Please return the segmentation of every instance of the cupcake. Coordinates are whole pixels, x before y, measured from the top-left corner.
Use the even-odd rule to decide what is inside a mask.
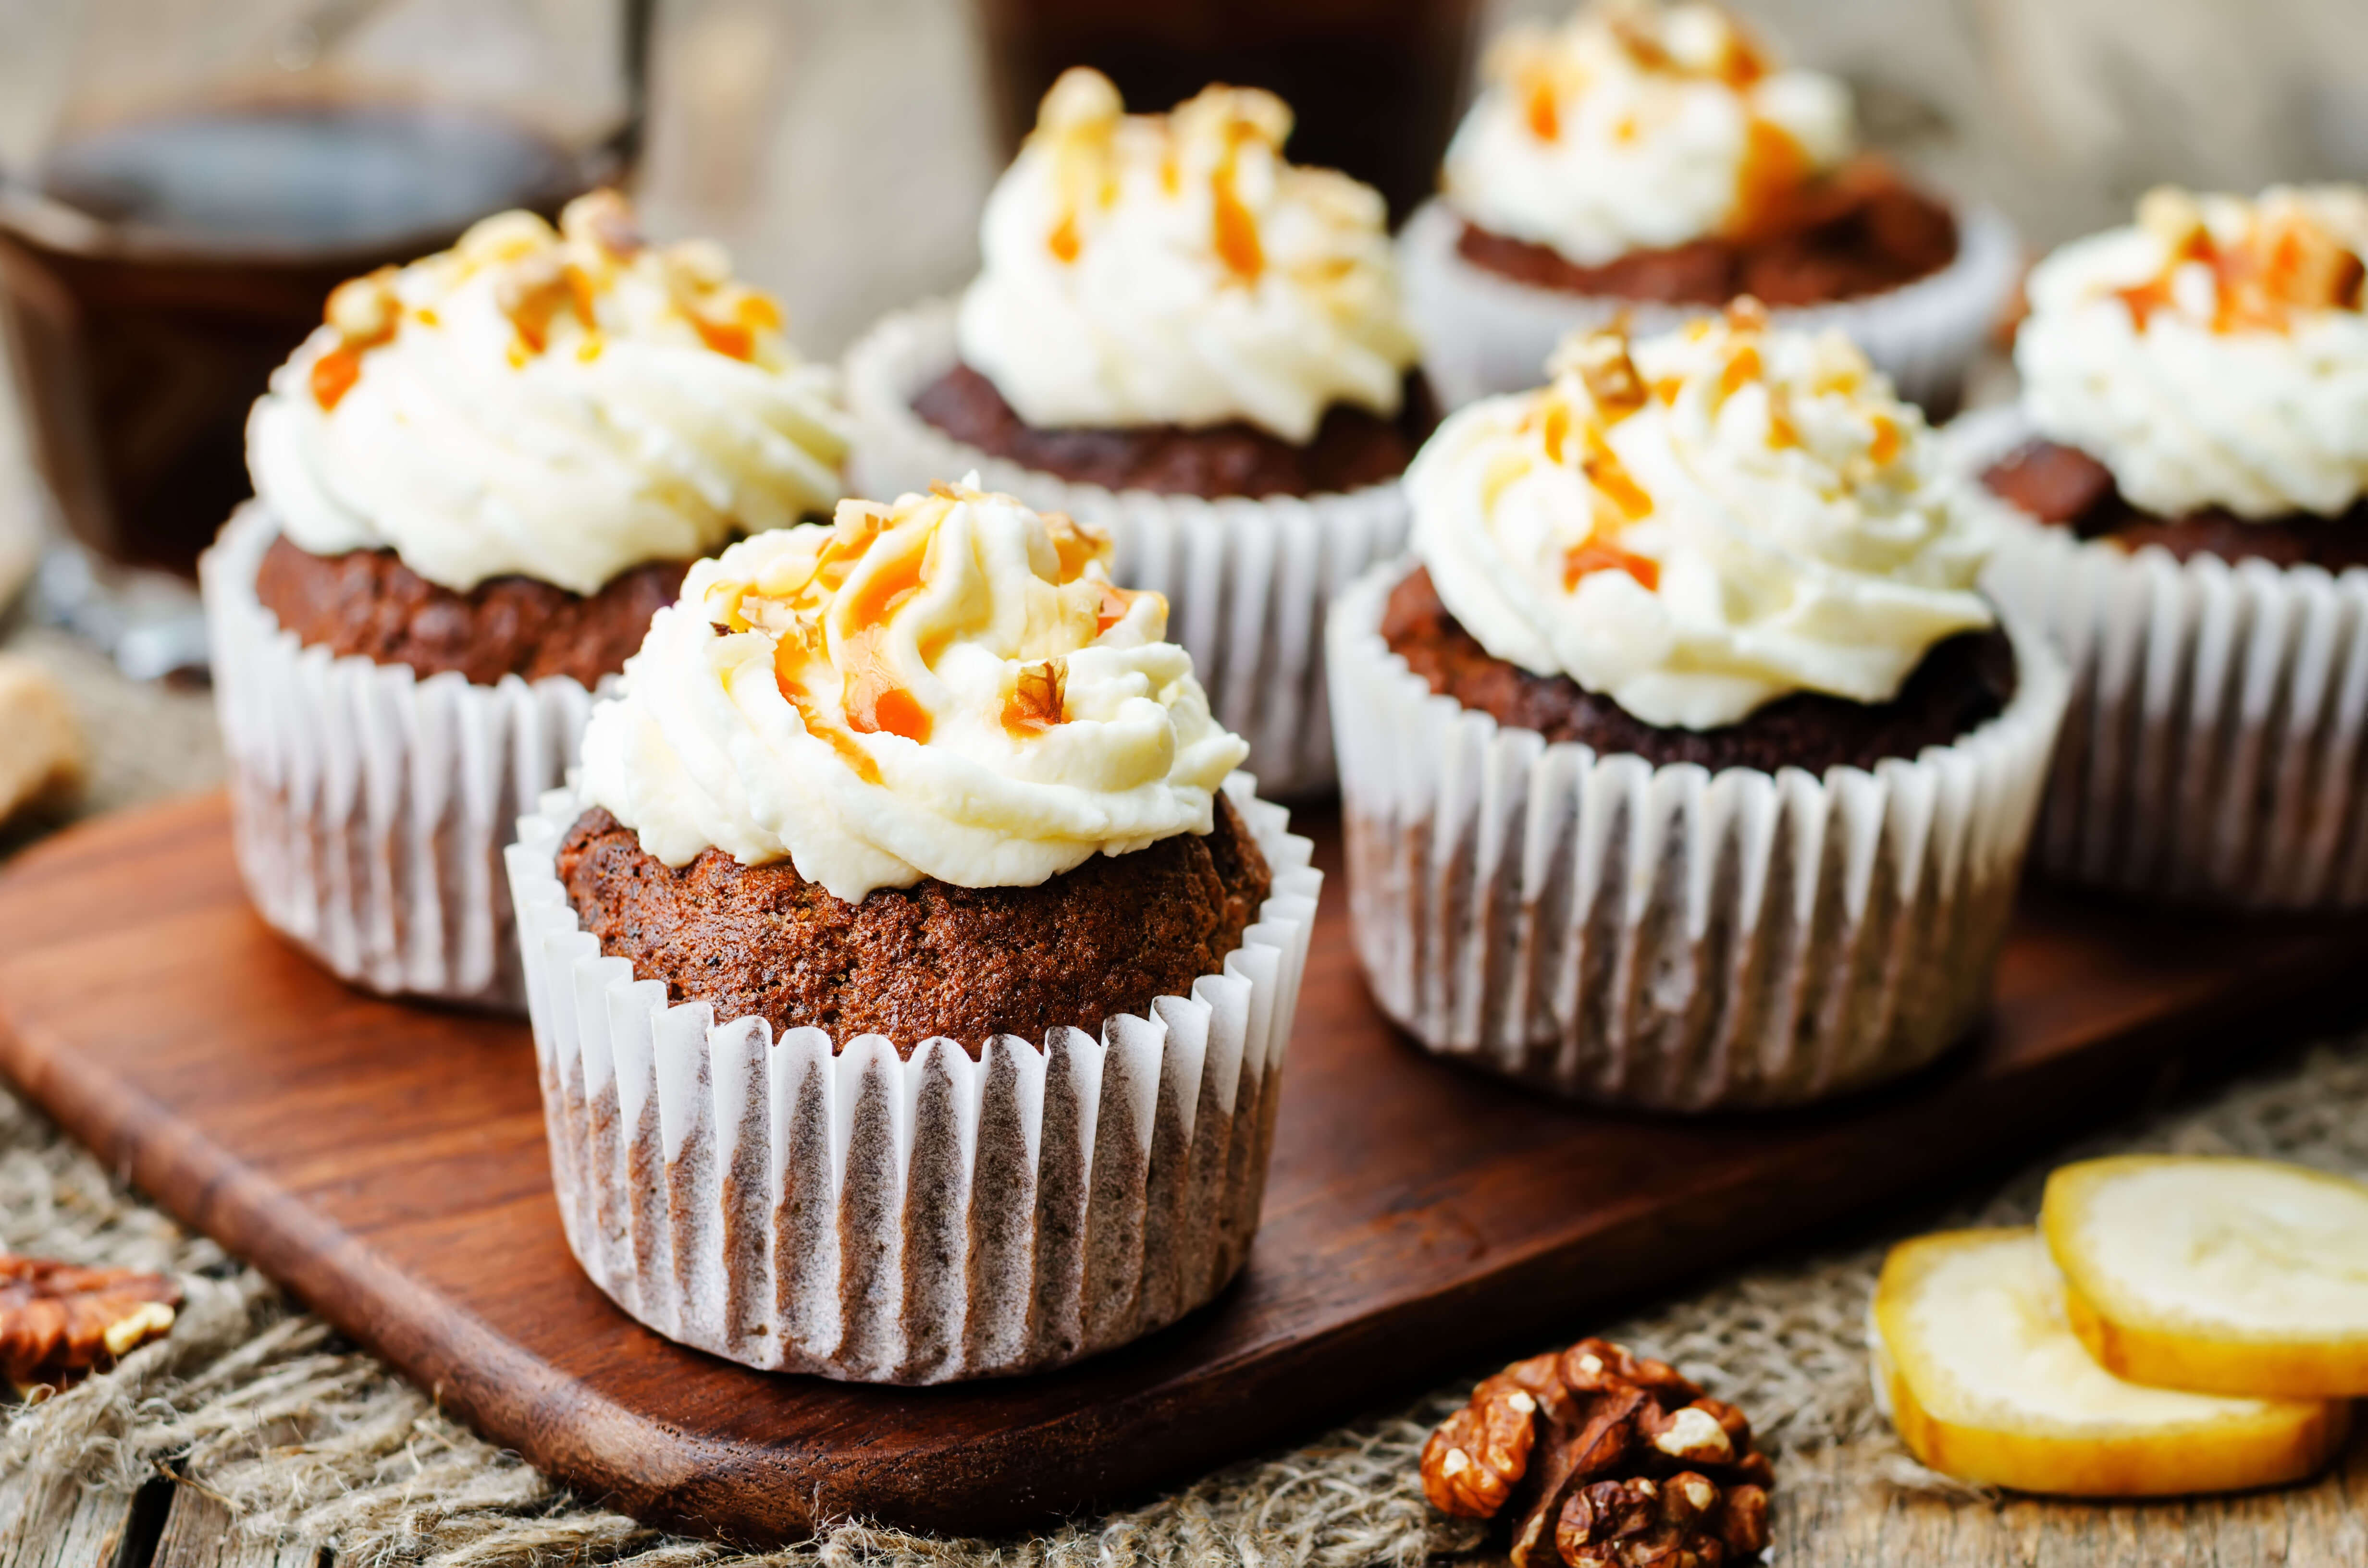
[[[1577,1098],[1677,1110],[1811,1101],[1918,1068],[1962,1037],[1984,1005],[2066,685],[2044,642],[2002,623],[1973,585],[1987,548],[1987,512],[1946,465],[1924,421],[1839,334],[1772,330],[1751,305],[1633,344],[1616,329],[1576,336],[1558,353],[1551,386],[1478,401],[1449,417],[1408,472],[1413,555],[1366,574],[1334,607],[1328,641],[1357,948],[1380,1005],[1429,1051]]]
[[[1395,481],[1433,422],[1400,304],[1382,198],[1344,176],[1284,162],[1291,111],[1265,91],[1212,87],[1167,115],[1128,115],[1108,79],[1082,68],[1064,74],[1043,100],[1039,124],[989,199],[982,226],[983,271],[960,299],[888,317],[850,353],[847,372],[858,437],[850,472],[865,494],[893,494],[973,470],[991,486],[1110,531],[1118,582],[1163,593],[1219,720],[1246,737],[1265,792],[1287,797],[1328,790],[1334,774],[1320,666],[1322,607],[1357,572],[1403,547],[1405,518]]]
[[[344,283],[329,298],[325,322],[274,376],[247,426],[256,499],[237,512],[201,564],[219,706],[229,756],[238,864],[264,918],[345,980],[376,990],[515,1008],[523,1002],[499,858],[518,814],[562,778],[597,690],[639,645],[653,611],[674,599],[686,568],[738,531],[784,526],[835,504],[848,435],[832,370],[796,358],[773,301],[734,280],[723,252],[702,242],[661,248],[644,243],[622,198],[602,191],[569,204],[557,228],[524,210],[484,220],[447,252]]]
[[[2019,519],[1992,570],[1991,589],[2057,640],[2073,671],[2074,696],[2043,812],[2036,855],[2047,872],[2070,880],[2184,900],[2257,906],[2356,906],[2368,902],[2368,760],[2360,750],[2368,699],[2368,323],[2362,305],[2368,190],[2271,188],[2254,200],[2157,190],[2139,204],[2137,223],[2068,244],[2035,269],[2015,356],[2024,389],[2018,408],[1961,423],[1959,451]]]
[[[1953,403],[1963,376],[2013,290],[2021,262],[2010,227],[1987,210],[1959,208],[1918,189],[1884,164],[1857,152],[1851,103],[1842,83],[1823,74],[1782,67],[1726,13],[1711,5],[1599,0],[1551,31],[1532,24],[1508,31],[1487,53],[1482,88],[1447,151],[1440,197],[1415,214],[1402,239],[1407,292],[1432,383],[1448,404],[1528,387],[1562,335],[1625,315],[1634,329],[1649,334],[1748,295],[1772,307],[1782,324],[1845,330],[1906,394],[1931,407]]]
[[[1187,652],[1167,641],[1164,600],[1111,586],[1103,536],[966,482],[882,505],[844,501],[834,524],[762,533],[695,567],[586,729],[580,776],[546,797],[509,852],[558,1195],[571,1247],[592,1279],[631,1314],[668,1336],[753,1367],[877,1382],[933,1382],[1054,1367],[1146,1334],[1211,1298],[1241,1267],[1258,1214],[1279,1085],[1320,879],[1281,811],[1253,797],[1242,742],[1213,721]]]

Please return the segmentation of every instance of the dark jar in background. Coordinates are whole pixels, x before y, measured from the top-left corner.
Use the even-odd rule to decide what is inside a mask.
[[[438,0],[324,0],[189,7],[146,0],[57,7],[50,38],[65,88],[43,134],[0,169],[0,307],[35,462],[74,535],[111,560],[187,572],[249,488],[243,449],[246,411],[271,372],[320,321],[326,294],[341,279],[443,248],[474,220],[513,206],[554,212],[567,199],[628,172],[641,125],[649,3],[510,7]]]
[[[977,0],[991,65],[998,122],[1010,147],[1032,126],[1040,97],[1064,68],[1083,63],[1110,75],[1133,111],[1164,111],[1212,82],[1269,88],[1292,107],[1297,123],[1287,153],[1294,163],[1338,168],[1378,187],[1389,200],[1394,220],[1402,219],[1435,188],[1439,163],[1453,126],[1471,60],[1479,0],[1169,0],[1161,4],[1128,4],[1116,0]]]

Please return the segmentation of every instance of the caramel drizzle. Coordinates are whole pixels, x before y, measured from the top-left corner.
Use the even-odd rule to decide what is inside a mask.
[[[1254,285],[1264,269],[1265,260],[1257,220],[1236,193],[1237,162],[1242,144],[1256,136],[1255,128],[1239,121],[1229,128],[1226,153],[1212,176],[1212,249],[1236,280]]]
[[[340,285],[330,295],[324,308],[324,321],[339,332],[339,342],[315,360],[308,376],[309,389],[323,412],[332,412],[359,381],[364,354],[395,337],[402,313],[392,286],[397,269],[387,267]]]
[[[1610,429],[1643,407],[1652,394],[1634,368],[1623,336],[1615,329],[1574,341],[1556,357],[1556,373],[1576,379],[1588,390],[1587,406],[1582,412],[1563,389],[1549,392],[1525,423],[1535,431],[1546,458],[1557,466],[1575,466],[1587,480],[1595,497],[1590,537],[1563,552],[1563,587],[1568,593],[1589,574],[1611,569],[1626,573],[1649,590],[1658,587],[1658,563],[1619,546],[1618,535],[1655,510],[1651,495],[1631,474],[1607,442]]]
[[[1660,570],[1657,562],[1627,551],[1608,540],[1590,539],[1565,551],[1563,560],[1563,591],[1573,592],[1583,578],[1599,571],[1624,572],[1650,592],[1657,589]]]

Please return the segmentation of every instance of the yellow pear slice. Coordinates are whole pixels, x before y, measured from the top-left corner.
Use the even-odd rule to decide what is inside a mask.
[[[2279,1163],[2234,1158],[2123,1156],[2062,1166],[2048,1181],[2041,1226],[2067,1285],[2067,1312],[2074,1331],[2099,1363],[2133,1382],[2203,1392],[2321,1398],[2368,1394],[2368,1185]]]
[[[2348,1403],[2226,1397],[2143,1387],[2116,1379],[2089,1358],[2066,1322],[2061,1281],[2035,1229],[1999,1229],[1944,1233],[1900,1244],[1888,1255],[1872,1305],[1870,1339],[1877,1395],[1910,1451],[1928,1467],[1970,1482],[2030,1492],[2081,1496],[2137,1496],[2237,1490],[2294,1481],[2317,1471],[2339,1449],[2348,1426]]]

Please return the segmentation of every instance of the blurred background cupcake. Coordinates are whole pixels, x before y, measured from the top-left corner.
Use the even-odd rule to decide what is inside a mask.
[[[1973,585],[1989,548],[1985,515],[1922,420],[1843,337],[1775,328],[1747,301],[1717,318],[1634,343],[1614,330],[1570,339],[1546,388],[1480,400],[1450,416],[1408,472],[1414,556],[1374,569],[1334,608],[1330,651],[1357,949],[1382,1007],[1429,1051],[1576,1097],[1676,1109],[1799,1103],[1923,1066],[1964,1035],[1985,1000],[2065,695],[2065,676],[2043,640],[2000,620]]]
[[[581,778],[546,799],[511,851],[555,1174],[571,1246],[596,1283],[657,1331],[750,1365],[862,1381],[928,1382],[1051,1368],[1144,1334],[1209,1299],[1242,1265],[1257,1221],[1281,1069],[1320,880],[1281,809],[1257,801],[1235,768],[1247,748],[1215,722],[1156,594],[1112,587],[1100,535],[964,483],[882,504],[845,502],[835,525],[763,533],[697,566],[587,731]]]
[[[1415,216],[1403,237],[1409,298],[1433,382],[1449,403],[1529,385],[1562,334],[1625,314],[1648,333],[1748,294],[1803,325],[1846,330],[1911,398],[1946,409],[2012,290],[2021,264],[2011,229],[1995,212],[1931,197],[1859,146],[1849,88],[1830,75],[1785,67],[1731,15],[1709,4],[1597,0],[1558,27],[1518,26],[1495,40],[1486,56],[1483,86],[1445,153],[1440,198]]]
[[[2274,187],[2251,199],[2157,189],[2139,203],[2136,223],[2066,245],[2034,271],[2016,350],[2022,401],[1957,433],[1960,452],[2022,521],[2002,547],[1990,581],[1998,597],[2044,626],[2066,650],[2076,683],[2039,836],[2040,861],[2054,875],[2126,889],[2256,905],[2356,905],[2368,901],[2368,314],[2363,314],[2368,193],[2358,187]]]
[[[743,529],[780,527],[835,503],[847,437],[832,370],[796,358],[771,299],[738,282],[712,244],[649,244],[622,198],[602,191],[571,202],[556,227],[524,210],[484,220],[450,251],[345,283],[330,296],[324,324],[276,375],[248,422],[256,500],[237,514],[202,565],[242,873],[264,916],[343,977],[376,990],[511,1006],[521,1000],[498,859],[517,816],[561,777],[599,682],[620,672],[656,608],[673,600],[688,563]]]
[[[989,199],[982,228],[983,268],[959,301],[892,315],[849,353],[848,392],[859,425],[853,471],[861,487],[882,494],[975,469],[993,485],[1110,530],[1119,581],[1163,593],[1220,718],[1251,741],[1251,765],[1272,793],[1323,790],[1332,774],[1319,663],[1323,603],[1359,570],[1398,548],[1405,528],[1396,480],[1434,420],[1402,310],[1382,198],[1347,176],[1285,162],[1290,109],[1265,91],[1212,86],[1166,115],[1128,115],[1109,79],[1082,68],[1064,74],[1045,97],[1036,130]]]

